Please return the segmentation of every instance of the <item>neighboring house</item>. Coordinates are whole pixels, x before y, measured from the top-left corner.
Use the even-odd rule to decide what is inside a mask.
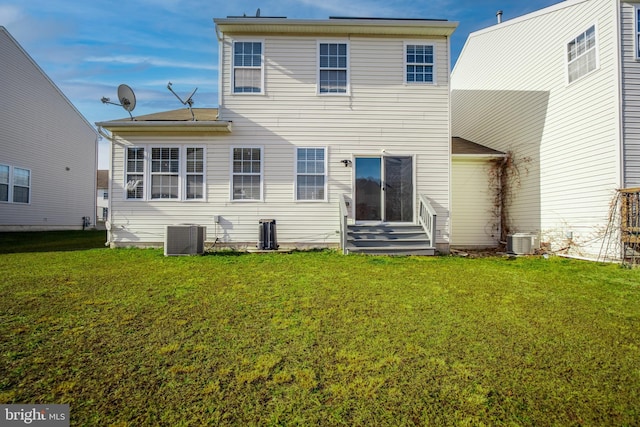
[[[261,219],[276,219],[278,245],[282,248],[348,246],[355,252],[361,240],[375,240],[375,236],[357,234],[375,228],[387,233],[394,225],[410,234],[409,227],[418,225],[428,239],[407,249],[448,250],[450,239],[450,113],[449,102],[450,38],[458,23],[436,20],[412,20],[333,18],[326,20],[239,17],[214,20],[219,41],[219,109],[194,109],[195,121],[187,109],[97,124],[112,133],[111,158],[110,231],[108,237],[112,246],[163,244],[166,225],[185,223],[205,225],[207,241],[223,246],[255,249]],[[367,226],[366,230],[356,229],[355,225]]]
[[[97,222],[104,222],[108,219],[109,195],[109,170],[97,170],[96,207],[96,214]]]
[[[0,27],[0,73],[2,80],[0,87],[0,231],[76,229],[81,229],[89,223],[95,224],[95,199],[97,152],[97,134],[95,130],[9,33],[4,27]]]
[[[610,243],[612,232],[611,210],[620,188],[640,187],[640,3],[610,0],[570,0],[470,34],[452,73],[452,134],[509,154],[509,166],[505,171],[508,190],[504,190],[506,227],[512,232],[535,232],[555,251],[592,258],[618,251]]]

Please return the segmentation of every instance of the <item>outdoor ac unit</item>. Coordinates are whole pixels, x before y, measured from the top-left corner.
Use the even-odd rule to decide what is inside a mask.
[[[166,227],[164,251],[164,256],[192,255],[204,253],[204,243],[206,235],[206,227],[197,225],[172,225]]]
[[[507,252],[518,255],[524,255],[533,254],[535,250],[540,248],[540,244],[539,239],[537,234],[531,233],[515,233],[515,234],[507,236]]]

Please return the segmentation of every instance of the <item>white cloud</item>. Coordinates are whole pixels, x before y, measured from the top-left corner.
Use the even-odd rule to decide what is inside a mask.
[[[190,69],[217,70],[217,66],[211,65],[205,61],[201,63],[197,63],[175,60],[170,60],[145,56],[123,55],[117,55],[115,56],[87,57],[85,60],[89,62],[108,63],[112,64],[141,65],[150,65],[158,67],[183,68]]]
[[[373,2],[355,0],[348,2],[341,0],[294,0],[298,3],[308,7],[311,7],[326,11],[331,15],[344,16],[378,17],[394,15],[394,8],[388,6],[389,3],[384,3],[384,5],[380,5]]]
[[[21,10],[18,7],[10,5],[0,5],[0,25],[7,26],[21,19],[23,15]]]

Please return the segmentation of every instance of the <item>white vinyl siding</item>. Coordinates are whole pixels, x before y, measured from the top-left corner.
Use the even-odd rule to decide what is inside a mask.
[[[609,0],[562,2],[543,10],[470,35],[452,74],[452,134],[512,155],[509,200],[508,225],[511,232],[540,232],[542,242],[549,242],[553,250],[570,246],[569,253],[582,256],[597,256],[602,244],[602,230],[606,229],[611,201],[615,191],[620,185],[619,142],[620,118],[617,113],[620,103],[616,86],[618,75],[616,8]],[[567,85],[566,43],[589,28],[595,21],[597,26],[598,71]],[[511,60],[505,60],[504,52],[518,52]],[[570,231],[574,239],[569,243],[566,237]]]
[[[257,93],[259,94],[263,92],[263,44],[259,41],[236,41],[233,45],[233,79],[234,83],[233,88],[233,93]]]
[[[500,235],[499,224],[499,213],[496,209],[495,203],[498,196],[496,173],[492,166],[492,161],[488,159],[477,159],[457,158],[452,158],[452,210],[451,219],[452,235],[451,242],[453,246],[465,248],[484,247],[497,247]]]
[[[406,74],[405,79],[406,83],[434,83],[434,65],[435,59],[434,46],[432,45],[416,44],[405,44],[405,68]]]
[[[326,161],[325,148],[296,148],[296,200],[301,201],[322,201],[326,200]]]
[[[595,24],[584,32],[567,44],[567,56],[568,78],[569,84],[597,69],[597,54],[596,31]]]
[[[262,199],[262,148],[258,147],[234,147],[232,151],[232,200],[250,200],[254,201]]]
[[[321,94],[344,94],[348,92],[349,85],[348,52],[348,44],[340,42],[320,42],[318,45],[318,92]]]
[[[621,2],[622,13],[621,18],[622,33],[621,37],[622,59],[622,94],[624,102],[623,117],[623,179],[622,188],[640,187],[640,62],[639,52],[640,24],[639,20],[640,12],[640,5],[634,5],[625,2]]]
[[[166,224],[192,223],[207,226],[207,240],[241,249],[256,247],[259,219],[277,220],[278,243],[281,248],[338,246],[340,221],[337,202],[343,194],[351,195],[353,167],[345,167],[341,160],[352,159],[354,155],[377,156],[384,150],[399,156],[412,156],[415,160],[415,208],[418,194],[426,194],[438,209],[438,243],[446,244],[448,240],[449,188],[449,96],[448,41],[444,38],[405,39],[394,37],[350,37],[348,53],[350,93],[337,96],[318,95],[318,38],[310,35],[270,35],[264,38],[263,50],[269,58],[264,62],[266,91],[263,96],[241,96],[233,93],[233,41],[246,40],[244,35],[237,39],[225,33],[220,44],[221,54],[220,120],[233,121],[232,133],[222,135],[190,133],[186,135],[145,135],[140,132],[118,135],[118,144],[114,144],[112,175],[123,176],[123,147],[162,144],[173,147],[177,143],[205,145],[205,203],[192,203],[185,209],[185,202],[169,200],[145,203],[130,203],[113,197],[110,213],[114,243],[123,246],[148,243],[162,244]],[[325,148],[325,202],[296,200],[296,148]],[[261,169],[259,201],[233,198],[233,148],[260,148]],[[436,58],[434,84],[405,85],[404,44],[410,42],[434,45]]]
[[[5,28],[0,27],[0,49],[2,84],[0,100],[0,164],[12,168],[11,177],[8,182],[0,177],[0,182],[6,183],[6,200],[3,200],[4,185],[0,183],[0,231],[33,231],[82,229],[82,217],[91,217],[91,223],[95,223],[96,211],[96,182],[97,132],[77,110]],[[28,171],[18,181],[15,196],[13,167]]]

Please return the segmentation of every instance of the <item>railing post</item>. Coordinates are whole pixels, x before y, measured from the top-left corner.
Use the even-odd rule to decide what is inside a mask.
[[[347,227],[348,223],[348,210],[346,200],[347,194],[343,194],[339,196],[340,226],[340,243],[341,249],[343,254],[347,254],[347,235],[348,229]]]
[[[419,221],[428,237],[430,241],[432,246],[436,246],[435,245],[437,218],[437,213],[428,200],[424,195],[420,194],[419,197]]]

